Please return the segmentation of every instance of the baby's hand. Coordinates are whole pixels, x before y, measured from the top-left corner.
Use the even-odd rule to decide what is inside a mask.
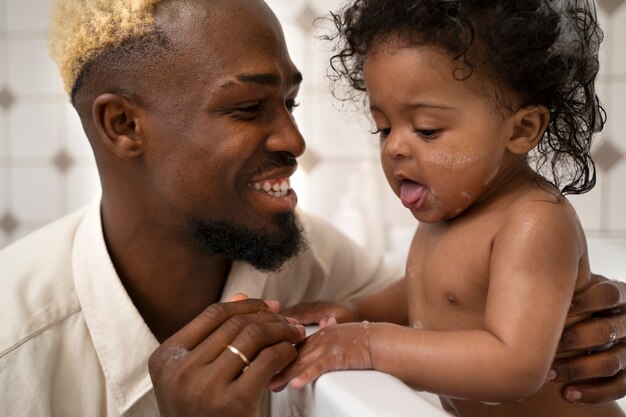
[[[289,307],[283,310],[281,314],[297,319],[303,325],[317,324],[322,328],[339,323],[353,322],[360,320],[356,311],[356,303],[352,302],[341,302],[317,301],[316,302],[304,303]]]
[[[351,369],[373,369],[369,340],[369,322],[355,323],[341,324],[328,327],[315,333],[306,339],[299,348],[298,357],[294,362],[277,375],[269,384],[269,388],[275,391],[281,391],[291,380],[291,385],[295,388],[301,388],[316,379],[322,374],[328,371]]]

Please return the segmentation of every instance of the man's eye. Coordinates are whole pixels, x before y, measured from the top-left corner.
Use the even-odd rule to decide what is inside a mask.
[[[290,99],[285,102],[285,104],[286,108],[291,112],[293,112],[294,109],[300,105],[300,104],[295,101],[295,99]]]
[[[237,111],[247,113],[255,113],[261,111],[263,107],[261,103],[255,103],[255,104],[243,106],[236,109]]]
[[[235,118],[244,120],[253,119],[257,117],[264,107],[261,102],[255,102],[253,103],[247,103],[223,109],[224,113],[230,115]]]

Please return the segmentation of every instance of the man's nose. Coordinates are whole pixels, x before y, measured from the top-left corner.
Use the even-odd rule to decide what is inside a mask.
[[[281,115],[276,122],[276,127],[275,131],[268,139],[266,143],[267,150],[273,152],[288,152],[297,157],[304,153],[306,146],[305,140],[299,130],[293,117],[290,112],[285,112],[286,114]]]

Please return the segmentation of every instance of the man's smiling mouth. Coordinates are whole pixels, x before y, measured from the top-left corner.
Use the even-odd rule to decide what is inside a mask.
[[[257,191],[266,193],[274,197],[284,197],[288,194],[291,189],[290,183],[290,179],[287,177],[283,177],[281,178],[277,178],[258,181],[253,183],[249,184],[250,187]]]

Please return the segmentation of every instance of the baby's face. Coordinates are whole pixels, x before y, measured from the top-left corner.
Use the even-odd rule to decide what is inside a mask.
[[[507,151],[507,141],[513,131],[509,116],[504,116],[487,96],[491,89],[485,80],[481,82],[477,71],[464,81],[457,80],[468,71],[463,63],[454,60],[450,54],[429,46],[402,47],[380,44],[367,54],[364,66],[364,75],[373,118],[380,135],[380,149],[382,166],[390,186],[419,221],[431,223],[455,217],[476,202],[486,197],[511,165],[520,159]]]

